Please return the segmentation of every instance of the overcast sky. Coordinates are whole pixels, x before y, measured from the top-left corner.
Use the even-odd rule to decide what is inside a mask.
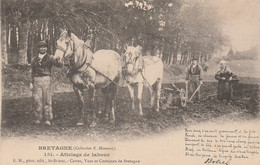
[[[230,37],[233,47],[237,50],[245,50],[251,47],[256,45],[260,46],[260,0],[209,0],[211,5],[212,5],[217,8],[218,14],[222,17],[224,21],[223,28],[225,33]]]

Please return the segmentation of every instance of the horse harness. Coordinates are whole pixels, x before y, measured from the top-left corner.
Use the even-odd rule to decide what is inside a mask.
[[[136,59],[132,60],[132,58],[133,54],[131,52],[130,57],[128,60],[129,61],[126,61],[123,67],[121,68],[123,68],[123,72],[127,71],[126,70],[126,66],[129,64],[133,64],[131,65],[135,66],[137,61],[140,57],[140,55],[134,58]],[[126,57],[124,55],[124,61]],[[139,70],[138,69],[138,71],[139,71]]]
[[[101,75],[106,78],[110,81],[117,85],[121,86],[123,84],[120,84],[111,79],[107,76],[101,72],[99,71],[91,65],[93,58],[92,59],[90,62],[86,63],[87,57],[84,60],[84,61],[79,67],[75,68],[69,68],[67,72],[68,75],[79,72],[83,72],[80,69],[84,67],[84,65],[87,65],[85,69],[84,70],[88,68],[89,67]],[[69,59],[70,65],[69,65],[70,67],[72,63],[74,66],[75,60],[75,54],[76,50],[75,48],[75,44],[71,38],[70,37],[70,41],[66,43],[66,49],[63,48],[57,45],[57,47],[56,48],[64,52],[63,57],[64,60],[65,58],[65,54],[67,51],[69,47],[69,43],[70,45],[72,40],[73,44],[73,47],[72,52],[67,58]],[[131,56],[129,59],[125,64],[123,67],[124,69],[128,64],[132,64],[135,65],[137,61],[140,57],[141,56],[139,56],[135,58],[134,63],[131,62]],[[138,72],[140,72],[142,77],[143,77],[144,81],[148,84],[149,88],[153,89],[152,88],[152,87],[146,79],[143,74],[143,70],[141,69],[139,69]],[[89,46],[84,43],[83,46],[88,47],[86,48],[90,49],[90,46]],[[83,52],[82,52],[83,54],[85,49],[83,47]],[[129,83],[130,85],[130,82],[126,82]],[[70,47],[72,47],[71,44]],[[132,54],[131,55],[132,57]]]
[[[85,70],[89,67],[110,81],[117,85],[122,85],[118,83],[113,80],[101,72],[99,71],[91,65],[94,58],[92,57],[90,61],[87,63],[86,64],[87,60],[87,56],[84,60],[84,61],[79,67],[75,68],[70,67],[68,70],[67,73],[68,75],[79,72],[83,72]],[[69,66],[71,66],[72,63],[72,66],[75,65],[75,51],[76,53],[75,45],[72,39],[69,40],[73,42],[73,50],[71,54],[67,57],[70,63]],[[65,59],[65,54],[67,51],[69,47],[69,44],[72,42],[67,42],[69,43],[65,43],[67,44],[67,48],[65,49],[59,46],[57,46],[57,50],[58,49],[64,52],[63,59]],[[84,51],[85,51],[84,47],[88,48],[89,50],[90,48],[90,46],[89,46],[84,43],[83,45],[83,52],[81,53],[85,53]],[[82,69],[85,65],[86,65],[86,68]],[[72,47],[71,45],[70,47]]]
[[[131,55],[129,59],[125,64],[123,67],[123,73],[126,69],[126,66],[129,64],[133,64],[131,65],[135,66],[137,61],[140,57],[140,55],[133,60],[131,60],[132,54],[129,55]],[[146,84],[148,84],[148,86],[151,90],[153,88],[152,87],[143,74],[143,67],[142,69],[138,68],[138,70],[136,74],[138,74],[140,72],[141,75]],[[125,79],[128,84],[131,84],[131,82],[129,82],[129,81]],[[150,91],[152,91],[155,92],[152,90]],[[133,61],[135,62],[132,62]]]

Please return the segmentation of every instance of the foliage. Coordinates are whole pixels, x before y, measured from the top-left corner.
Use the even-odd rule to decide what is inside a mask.
[[[8,20],[8,28],[12,31],[16,30],[11,25],[15,26],[20,19],[26,22],[21,28],[28,28],[28,37],[25,36],[20,38],[29,38],[28,43],[28,62],[32,58],[36,51],[34,47],[39,40],[46,40],[50,46],[50,53],[53,53],[55,49],[55,44],[60,32],[60,28],[66,27],[72,31],[83,40],[91,39],[93,51],[100,49],[114,49],[120,53],[124,52],[124,48],[125,44],[135,45],[139,44],[143,46],[145,51],[149,49],[152,53],[159,49],[159,55],[165,63],[172,64],[177,62],[177,54],[179,53],[183,56],[181,64],[188,63],[192,55],[197,55],[202,59],[211,55],[227,42],[226,37],[222,34],[220,26],[217,24],[221,21],[217,16],[215,10],[209,6],[197,1],[179,0],[78,0],[44,0],[2,0],[6,10],[2,10],[3,15],[13,19]],[[14,43],[7,42],[11,48]],[[10,59],[16,54],[11,54]],[[13,41],[19,41],[14,38]]]
[[[235,59],[253,59],[251,60],[257,59],[260,55],[260,49],[256,46],[249,49],[250,50],[238,51],[235,53],[234,52],[232,53],[229,52],[228,54],[228,58]]]

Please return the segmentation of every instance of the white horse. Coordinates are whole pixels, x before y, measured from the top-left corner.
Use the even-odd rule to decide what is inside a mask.
[[[83,125],[85,117],[85,111],[83,93],[83,89],[88,88],[89,99],[92,110],[92,121],[90,126],[96,126],[95,117],[95,109],[94,105],[95,92],[97,88],[101,88],[101,89],[105,96],[105,107],[106,111],[105,115],[105,119],[109,119],[110,116],[110,122],[115,122],[114,104],[115,96],[117,92],[117,85],[120,79],[121,75],[121,59],[120,55],[116,52],[112,50],[100,50],[94,53],[91,52],[89,43],[85,43],[72,33],[68,31],[64,30],[57,41],[57,49],[54,56],[57,59],[63,60],[64,58],[71,60],[69,65],[70,69],[68,76],[73,84],[73,88],[78,98],[79,102],[79,107],[78,120],[77,125]]]
[[[149,87],[151,98],[151,107],[155,106],[154,105],[154,98],[156,95],[156,102],[155,109],[158,113],[159,109],[159,102],[160,96],[161,86],[163,75],[163,63],[159,57],[155,56],[142,56],[142,47],[140,46],[135,47],[133,46],[128,46],[124,55],[123,56],[123,76],[124,80],[128,83],[128,88],[130,93],[131,105],[131,109],[133,110],[135,105],[134,102],[134,87],[136,84],[137,88],[137,97],[138,103],[139,115],[143,115],[142,106],[141,104],[142,98],[143,85]]]

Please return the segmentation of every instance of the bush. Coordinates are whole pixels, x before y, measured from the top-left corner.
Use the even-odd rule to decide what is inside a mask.
[[[205,71],[206,72],[208,70],[209,66],[205,63],[202,63],[200,64],[204,72]]]
[[[20,65],[16,64],[14,65],[7,65],[3,66],[2,71],[3,77],[2,75],[3,80],[3,84],[4,86],[8,84],[16,83],[29,84],[30,79],[31,75],[30,70],[30,65]],[[69,78],[65,76],[67,75],[66,74],[64,70],[60,68],[53,67],[52,73],[53,72],[52,76],[52,80],[56,82],[65,83],[69,84],[70,82]]]
[[[181,66],[177,65],[164,65],[164,72],[165,72],[171,75],[176,75],[177,76],[183,73],[183,68]]]

